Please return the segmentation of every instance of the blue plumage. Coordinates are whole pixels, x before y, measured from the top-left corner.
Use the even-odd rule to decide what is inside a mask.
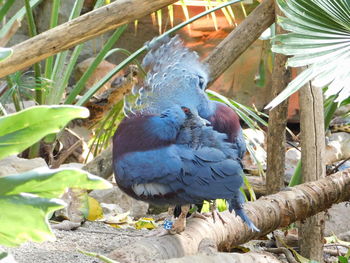
[[[148,71],[145,85],[134,90],[137,97],[134,104],[126,104],[126,111],[129,115],[120,123],[113,140],[113,154],[115,177],[120,188],[130,195],[137,199],[156,204],[181,205],[200,203],[204,200],[224,199],[228,201],[230,209],[235,211],[251,229],[258,230],[245,214],[243,208],[244,200],[239,190],[243,183],[241,158],[246,150],[238,117],[233,110],[226,105],[221,103],[210,101],[204,91],[208,80],[207,70],[198,60],[198,56],[184,47],[182,43],[178,37],[149,43],[150,50],[144,59],[143,64]]]

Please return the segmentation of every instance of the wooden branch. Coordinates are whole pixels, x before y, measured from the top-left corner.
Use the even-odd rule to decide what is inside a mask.
[[[264,235],[278,228],[287,226],[292,223],[309,217],[329,208],[334,204],[350,200],[350,169],[332,175],[317,181],[303,184],[278,193],[270,196],[263,197],[256,201],[245,205],[245,209],[254,223],[262,232],[251,232],[243,222],[232,213],[232,214],[227,211],[221,213],[221,217],[228,223],[224,225],[219,219],[214,223],[212,219],[205,220],[197,218],[188,220],[187,228],[183,233],[175,235],[168,235],[161,237],[153,237],[145,238],[131,245],[114,250],[109,256],[121,262],[141,262],[150,261],[158,259],[166,259],[196,254],[200,243],[205,239],[212,240],[219,248],[235,246]]]
[[[288,100],[286,100],[269,112],[267,143],[267,170],[266,183],[267,193],[271,194],[277,192],[284,187],[285,160],[286,144],[286,133],[288,106]],[[274,64],[272,76],[272,98],[276,97],[280,92],[286,88],[291,78],[291,71],[286,67],[287,57],[281,54],[275,54],[274,59]],[[276,22],[276,34],[286,33]],[[282,15],[282,12],[276,3],[275,8],[275,16]]]
[[[138,80],[137,78],[138,72],[138,67],[134,65],[129,65],[125,70],[125,75],[118,77],[112,82],[111,87],[99,95],[94,97],[89,101],[83,105],[88,108],[90,112],[90,116],[86,119],[82,119],[82,125],[89,127],[95,124],[103,118],[113,107],[115,105],[127,94],[131,91],[133,86],[137,84]]]
[[[302,176],[303,182],[315,181],[326,176],[325,155],[325,141],[324,118],[323,93],[321,89],[312,85],[312,81],[299,90],[300,106],[300,117],[301,139],[301,150]],[[321,262],[323,262],[323,245],[325,222],[324,213],[321,213],[309,218],[299,226],[299,244],[301,253],[304,257]]]
[[[275,16],[274,9],[274,0],[264,0],[259,6],[255,8],[253,12],[226,37],[211,53],[203,62],[209,65],[210,79],[209,86],[246,50],[252,45],[269,26],[271,26],[274,21]]]
[[[13,55],[4,61],[0,62],[0,78],[15,72],[62,51],[70,48],[122,25],[133,21],[140,18],[177,1],[178,0],[154,0],[150,1],[138,0],[119,0],[97,9],[79,17],[71,21],[67,22],[16,45],[12,47],[14,51]]]
[[[3,47],[7,45],[7,44],[16,33],[20,27],[21,25],[21,21],[19,20],[15,20],[13,24],[11,26],[7,33],[0,39],[0,47]]]

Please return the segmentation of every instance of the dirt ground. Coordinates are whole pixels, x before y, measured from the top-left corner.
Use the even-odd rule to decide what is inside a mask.
[[[101,222],[86,222],[81,227],[76,230],[65,231],[63,230],[53,230],[57,238],[56,242],[45,242],[41,244],[33,243],[26,243],[17,248],[8,248],[0,247],[14,256],[18,263],[44,263],[48,262],[53,263],[97,263],[104,262],[94,257],[90,257],[83,254],[78,251],[80,249],[85,251],[97,253],[106,256],[115,249],[126,246],[137,241],[146,235],[150,233],[149,230],[123,229],[117,229]],[[341,203],[328,210],[326,224],[326,235],[332,235],[333,233],[340,236],[345,240],[350,241],[350,236],[345,236],[344,233],[350,234],[350,206],[346,203]]]
[[[44,263],[48,262],[53,263],[98,263],[104,262],[94,257],[87,256],[79,252],[78,249],[90,252],[101,254],[106,256],[115,249],[127,245],[140,239],[141,237],[149,232],[148,230],[122,229],[117,229],[100,222],[86,222],[84,225],[76,230],[67,231],[61,230],[53,230],[57,239],[55,242],[45,242],[40,244],[34,243],[26,243],[17,248],[6,248],[5,251],[11,253],[17,261],[19,263]]]

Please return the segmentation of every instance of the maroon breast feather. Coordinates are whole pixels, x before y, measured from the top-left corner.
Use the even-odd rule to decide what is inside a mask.
[[[113,141],[113,150],[114,160],[115,160],[121,157],[125,154],[130,152],[151,150],[170,145],[175,142],[172,140],[162,140],[155,136],[152,136],[152,133],[145,128],[147,122],[152,115],[143,116],[145,115],[137,115],[132,117],[126,118],[119,124],[117,131],[114,136]]]
[[[234,112],[235,111],[226,105],[219,102],[216,102],[217,106],[215,111],[214,113],[209,119],[210,122],[213,127],[213,129],[219,132],[227,134],[229,143],[230,142],[235,142],[236,138],[237,135],[241,128],[238,115]]]

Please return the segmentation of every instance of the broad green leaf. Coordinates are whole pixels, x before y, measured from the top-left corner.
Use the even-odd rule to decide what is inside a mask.
[[[43,241],[48,240],[52,241],[56,239],[51,230],[48,223],[48,216],[53,212],[64,207],[64,203],[60,200],[56,199],[47,199],[28,194],[18,194],[20,195],[4,196],[0,196],[1,223],[0,226],[0,244],[8,246],[15,246],[27,241],[43,242]]]
[[[0,236],[0,244],[11,246],[18,245],[26,241],[42,242],[46,240],[54,240],[55,238],[48,223],[48,218],[54,211],[64,207],[64,202],[55,198],[60,197],[68,187],[91,189],[103,189],[113,187],[110,183],[99,177],[89,174],[88,172],[76,169],[57,169],[53,170],[46,168],[41,168],[24,173],[0,177],[0,207],[1,213]]]
[[[13,54],[13,50],[12,48],[8,48],[0,47],[0,61],[2,61],[9,57]]]
[[[0,117],[0,159],[10,155],[16,154],[24,150],[38,141],[46,135],[59,132],[70,120],[77,118],[85,118],[89,116],[89,112],[86,108],[74,106],[35,106],[16,113],[2,117]]]
[[[65,189],[69,187],[73,188],[96,189],[103,189],[110,188],[113,186],[105,180],[99,177],[82,170],[76,169],[57,169],[39,168],[25,173],[0,177],[0,196],[16,195],[22,193],[27,193],[34,194],[41,197],[52,198],[58,197],[64,193]]]
[[[274,44],[272,48],[274,52],[292,56],[288,61],[286,65],[294,67],[309,66],[291,82],[290,82],[286,89],[265,107],[270,109],[276,106],[308,82],[311,81],[318,86],[322,87],[329,86],[326,96],[338,95],[336,102],[341,102],[350,96],[350,70],[349,66],[350,62],[350,6],[348,1],[342,0],[315,0],[311,1],[299,0],[277,0],[278,4],[286,17],[278,17],[278,22],[283,28],[291,33],[276,36],[273,40]]]

